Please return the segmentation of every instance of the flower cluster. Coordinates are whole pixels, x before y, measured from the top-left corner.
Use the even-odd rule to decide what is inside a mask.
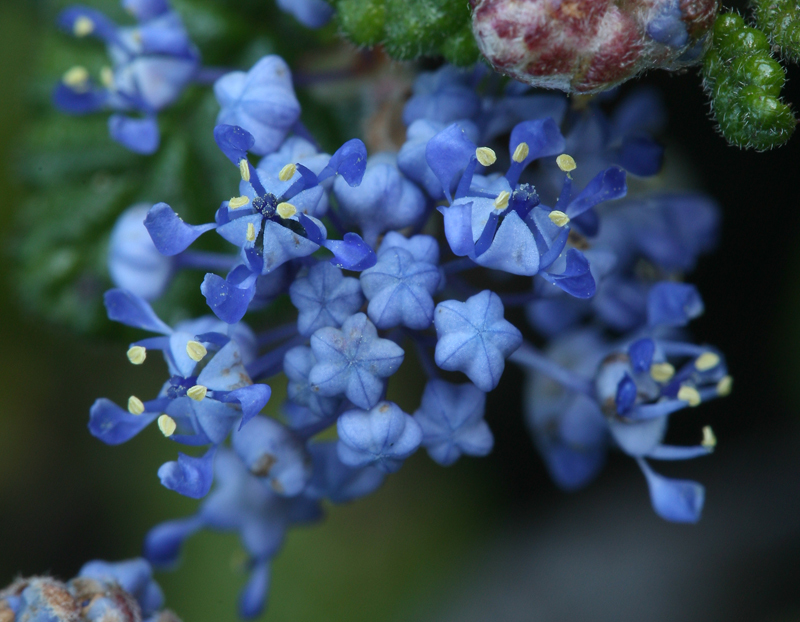
[[[19,578],[0,592],[0,619],[12,622],[16,620],[28,622],[86,622],[102,620],[113,620],[121,622],[181,622],[170,610],[162,610],[164,598],[161,589],[152,578],[152,571],[148,562],[143,559],[134,559],[121,562],[112,563],[96,560],[84,565],[76,577],[65,583],[50,577]]]
[[[662,147],[649,135],[663,123],[660,103],[650,91],[633,92],[609,117],[597,103],[571,110],[562,96],[541,95],[518,83],[503,85],[483,67],[464,72],[448,66],[420,76],[403,113],[408,138],[398,153],[369,154],[360,139],[349,140],[331,154],[321,152],[301,125],[289,67],[282,59],[269,55],[248,71],[225,75],[214,85],[220,108],[214,139],[241,179],[206,224],[187,224],[169,205],[135,206],[121,218],[111,240],[109,262],[118,288],[105,293],[109,318],[154,334],[131,344],[126,354],[133,365],[143,364],[153,350],[162,351],[170,374],[159,393],[147,401],[131,395],[125,408],[101,398],[91,408],[89,430],[108,445],[126,442],[155,420],[165,438],[204,450],[196,456],[181,453],[157,471],[163,485],[191,498],[204,498],[197,514],[158,525],[146,536],[145,557],[158,566],[176,562],[183,542],[200,529],[238,532],[249,557],[250,579],[239,597],[242,617],[256,616],[266,604],[271,564],[290,525],[318,519],[322,501],[346,502],[371,493],[421,447],[441,465],[491,452],[494,440],[485,416],[486,394],[498,386],[508,360],[522,367],[527,374],[525,409],[535,442],[557,485],[571,490],[595,477],[612,446],[635,458],[646,477],[654,510],[669,521],[698,521],[704,500],[701,484],[656,475],[646,460],[691,458],[711,453],[715,440],[709,427],[697,447],[675,447],[662,443],[671,413],[729,393],[732,384],[720,351],[691,343],[683,327],[704,310],[698,291],[680,279],[716,241],[717,207],[702,195],[672,191],[628,195],[629,174],[641,186],[662,167]],[[173,273],[187,267],[207,270],[200,288],[211,314],[169,327],[149,306],[168,286]],[[407,412],[387,396],[388,381],[402,365],[419,365],[428,377],[417,408]],[[255,328],[253,312],[281,299],[295,311],[284,324]],[[265,381],[282,372],[288,379],[287,400],[269,416],[261,414],[272,394]],[[200,236],[213,230],[232,248],[228,254],[189,249]],[[531,345],[536,339],[549,341],[543,352]]]

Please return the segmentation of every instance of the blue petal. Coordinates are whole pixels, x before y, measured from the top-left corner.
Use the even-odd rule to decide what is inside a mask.
[[[203,225],[188,225],[164,202],[155,204],[150,210],[144,222],[154,244],[161,254],[168,256],[173,256],[183,251],[195,241],[202,234],[216,227],[215,222]]]
[[[239,594],[238,608],[239,614],[243,619],[252,619],[260,615],[265,608],[269,590],[270,580],[270,569],[268,560],[262,560],[256,564],[246,585]]]
[[[625,415],[630,409],[636,401],[638,389],[636,384],[628,373],[626,373],[620,381],[617,386],[615,401],[616,407],[616,411],[618,415]]]
[[[167,0],[122,0],[122,6],[134,15],[138,21],[145,22],[155,18],[170,10],[169,4]]]
[[[705,490],[701,484],[690,480],[680,480],[667,478],[657,474],[651,470],[644,460],[638,459],[638,463],[646,477],[650,493],[653,508],[658,515],[666,520],[681,523],[696,523],[700,518],[703,509]]]
[[[109,133],[113,139],[133,152],[144,155],[149,155],[155,152],[159,147],[160,137],[158,126],[155,117],[133,118],[120,114],[113,114],[108,121]]]
[[[343,144],[332,156],[327,166],[322,170],[318,176],[319,182],[339,173],[350,186],[357,186],[360,184],[366,169],[367,159],[367,151],[363,142],[358,139],[351,139]]]
[[[627,194],[626,172],[618,167],[610,167],[595,176],[578,195],[575,199],[571,201],[565,211],[569,217],[573,219],[579,216],[594,206],[602,202],[623,197]]]
[[[213,132],[215,141],[221,150],[232,163],[238,166],[242,159],[247,160],[247,152],[250,151],[255,143],[255,139],[253,135],[244,129],[238,126],[228,125],[217,125]]]
[[[450,206],[442,206],[437,209],[444,215],[445,236],[453,253],[459,256],[466,256],[474,254],[475,246],[472,231],[472,202],[456,203]]]
[[[235,324],[243,318],[251,301],[255,295],[255,274],[251,282],[245,282],[246,287],[240,288],[215,274],[207,273],[201,287],[201,292],[206,299],[208,305],[218,318],[229,324]]]
[[[345,234],[343,241],[333,240],[326,240],[323,245],[334,254],[334,258],[330,260],[331,264],[337,267],[354,271],[361,271],[374,266],[377,262],[377,257],[373,249],[356,233],[349,232]]]
[[[94,402],[90,410],[90,421],[88,426],[92,435],[109,445],[117,445],[125,442],[134,437],[158,416],[158,412],[134,415],[105,398],[100,398]]]
[[[467,136],[465,131],[455,122],[429,140],[426,149],[426,159],[428,164],[443,188],[449,202],[452,202],[452,194],[458,174],[464,169],[475,154],[476,146]]]
[[[642,136],[625,136],[622,145],[614,152],[613,161],[632,174],[643,177],[648,177],[656,174],[662,167],[664,152],[664,147],[648,137]]]
[[[516,125],[511,132],[509,144],[509,153],[513,154],[518,145],[524,142],[529,146],[528,156],[520,163],[513,162],[509,175],[513,177],[513,181],[509,179],[512,186],[516,184],[520,173],[531,162],[537,159],[562,153],[565,148],[565,140],[554,120],[549,117],[534,120],[524,121]]]
[[[636,341],[629,346],[628,351],[631,361],[632,366],[634,371],[639,372],[648,371],[651,366],[653,357],[655,350],[655,344],[652,339],[644,338]]]
[[[109,319],[134,327],[158,333],[169,334],[173,332],[171,328],[158,318],[150,305],[141,298],[126,290],[118,289],[111,289],[104,293],[104,302]]]
[[[698,290],[692,285],[665,281],[657,283],[650,289],[647,302],[648,322],[650,326],[684,326],[692,319],[702,314],[704,306]]]
[[[161,483],[167,488],[188,497],[198,499],[203,497],[209,492],[213,479],[213,460],[216,450],[216,446],[212,446],[204,456],[198,458],[179,453],[177,462],[172,461],[164,464],[159,468],[158,473]]]
[[[54,105],[60,110],[66,113],[76,115],[81,115],[91,113],[103,108],[108,99],[108,95],[106,91],[101,89],[91,88],[83,92],[76,91],[60,81],[55,88],[52,95]]]
[[[245,424],[262,410],[269,400],[271,393],[271,388],[265,384],[257,383],[233,391],[222,397],[217,397],[222,401],[228,403],[237,403],[241,407],[243,415],[239,428],[240,430]]]
[[[590,298],[595,294],[596,284],[590,270],[589,262],[583,254],[576,249],[572,248],[566,252],[566,269],[560,274],[554,274],[547,272],[541,272],[542,277],[549,282],[556,285],[569,294],[577,298],[585,299]]]

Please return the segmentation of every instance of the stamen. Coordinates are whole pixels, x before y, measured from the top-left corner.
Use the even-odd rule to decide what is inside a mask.
[[[189,357],[193,360],[197,362],[201,361],[205,357],[207,353],[207,349],[200,342],[192,340],[187,343],[186,350]]]
[[[103,66],[100,71],[100,78],[101,82],[104,86],[108,88],[112,88],[114,83],[114,77],[113,70],[107,66]]]
[[[167,414],[163,414],[158,417],[157,424],[160,430],[165,437],[169,437],[173,435],[177,428],[176,422]]]
[[[145,410],[143,402],[138,398],[134,396],[130,396],[128,402],[128,410],[130,414],[137,415],[141,415]]]
[[[74,35],[78,37],[82,37],[86,36],[90,34],[94,31],[95,25],[93,21],[89,18],[85,16],[80,16],[75,22],[73,26],[73,31]]]
[[[208,390],[206,386],[202,385],[195,385],[187,390],[187,396],[196,401],[202,401],[206,396]]]
[[[242,196],[234,197],[229,200],[229,209],[237,209],[243,207],[249,203],[249,198],[243,195]]]
[[[280,171],[278,175],[280,181],[288,181],[293,177],[297,170],[296,164],[290,163],[284,166]]]
[[[65,84],[74,90],[80,92],[88,90],[89,80],[89,74],[85,67],[79,66],[75,66],[65,73],[62,79]]]
[[[576,169],[577,167],[575,160],[569,155],[565,154],[561,154],[556,158],[556,162],[558,166],[563,172],[568,173]]]
[[[673,365],[666,363],[655,363],[651,365],[650,374],[651,378],[657,382],[661,382],[662,383],[667,382],[674,376],[675,372]]]
[[[494,205],[495,209],[502,210],[507,208],[509,202],[510,194],[508,191],[501,191],[494,201]]]
[[[553,223],[559,227],[562,227],[566,225],[570,222],[570,218],[563,212],[558,210],[554,210],[549,213],[549,218]]]
[[[146,348],[141,346],[132,346],[126,353],[129,360],[132,364],[137,365],[141,365],[145,361],[146,357]]]
[[[716,387],[717,393],[720,397],[724,397],[730,394],[732,390],[733,379],[730,375],[726,375],[718,382]]]
[[[286,202],[282,202],[277,205],[276,211],[281,218],[285,219],[289,218],[297,213],[296,207],[290,203]]]
[[[700,445],[709,449],[713,449],[717,444],[717,440],[710,426],[704,426],[702,430],[703,438]]]
[[[256,233],[255,228],[253,223],[248,223],[246,233],[246,239],[251,242],[255,241],[256,237]]]
[[[249,165],[247,160],[243,158],[239,163],[239,167],[241,176],[243,181],[250,182],[250,172]]]
[[[487,147],[480,147],[476,149],[476,157],[479,163],[485,167],[487,167],[495,163],[496,159],[496,154],[491,148]]]
[[[522,142],[516,147],[512,156],[512,160],[517,163],[521,163],[528,157],[529,153],[529,146],[526,142]]]
[[[688,402],[690,407],[697,407],[701,402],[701,397],[699,392],[693,387],[685,385],[680,388],[676,397],[680,400]]]
[[[720,357],[716,354],[712,352],[706,352],[699,356],[695,362],[695,366],[698,371],[707,371],[717,366],[720,362]]]

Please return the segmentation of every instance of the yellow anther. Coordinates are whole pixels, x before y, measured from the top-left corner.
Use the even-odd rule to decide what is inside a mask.
[[[80,92],[88,90],[89,86],[89,74],[85,67],[79,66],[75,66],[65,73],[62,79],[65,84],[74,90]]]
[[[556,158],[556,162],[559,168],[564,172],[568,173],[576,169],[577,166],[575,161],[570,155],[566,154],[561,154]]]
[[[73,23],[73,32],[76,37],[83,37],[89,35],[94,31],[95,25],[91,19],[85,16],[81,16]]]
[[[701,402],[701,397],[698,391],[693,387],[685,385],[678,390],[677,399],[688,402],[690,407],[697,407]]]
[[[202,385],[195,385],[187,390],[187,396],[196,401],[202,401],[206,396],[208,390],[206,386]]]
[[[658,382],[667,382],[674,376],[675,372],[673,365],[666,363],[655,363],[651,365],[650,374],[652,379]]]
[[[279,171],[278,177],[280,181],[287,181],[291,179],[294,175],[297,169],[296,165],[292,163],[288,163]]]
[[[479,163],[484,166],[487,167],[495,163],[496,159],[496,154],[491,148],[487,147],[480,147],[476,149],[476,157]]]
[[[140,365],[145,361],[146,357],[146,348],[139,346],[132,346],[126,353],[129,360],[132,364],[136,365]]]
[[[297,213],[297,209],[292,203],[282,202],[277,205],[276,210],[279,216],[284,219],[289,218]]]
[[[131,414],[136,415],[141,415],[145,410],[144,404],[140,399],[135,396],[130,396],[128,402],[128,410]]]
[[[549,218],[553,223],[559,227],[562,227],[566,225],[570,222],[570,218],[563,212],[558,210],[554,210],[549,213]]]
[[[192,340],[187,343],[186,348],[187,353],[190,358],[195,361],[198,362],[204,358],[207,353],[207,349],[200,342]]]
[[[229,209],[237,209],[243,207],[249,203],[249,198],[246,196],[237,196],[239,197],[234,197],[229,200]]]
[[[254,242],[256,238],[256,232],[255,227],[253,223],[248,223],[246,233],[246,237],[247,241]]]
[[[716,387],[717,393],[720,397],[724,397],[730,394],[732,390],[733,379],[730,375],[726,375],[718,382]]]
[[[702,430],[703,438],[700,445],[709,449],[713,449],[717,444],[717,440],[710,426],[704,426]]]
[[[501,191],[494,201],[494,205],[495,209],[502,210],[508,206],[510,195],[509,191]]]
[[[516,147],[512,156],[512,160],[517,163],[521,163],[528,157],[529,153],[529,146],[526,142],[522,142]]]
[[[113,70],[107,66],[103,66],[100,71],[100,78],[101,82],[104,86],[108,88],[112,88],[114,83],[114,77]]]
[[[160,430],[165,437],[169,437],[173,435],[177,428],[176,422],[167,414],[163,414],[158,417],[157,424]]]
[[[249,182],[250,180],[250,172],[249,165],[247,160],[243,158],[239,163],[239,167],[242,180]]]
[[[706,352],[699,356],[695,362],[696,369],[700,371],[707,371],[717,366],[720,361],[720,357],[716,354],[712,352]]]

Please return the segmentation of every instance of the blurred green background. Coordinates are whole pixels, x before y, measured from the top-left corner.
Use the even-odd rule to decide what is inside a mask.
[[[736,386],[732,397],[675,417],[670,440],[695,443],[700,425],[712,424],[721,443],[713,458],[661,468],[665,474],[695,478],[707,485],[706,515],[697,527],[664,524],[650,510],[645,484],[631,460],[615,455],[597,482],[581,493],[565,496],[551,485],[524,429],[518,392],[521,375],[511,369],[488,403],[488,419],[498,439],[492,456],[485,460],[463,460],[447,470],[436,466],[420,451],[374,495],[351,505],[330,508],[324,523],[292,531],[274,566],[269,610],[262,618],[269,621],[482,620],[800,620],[800,468],[797,399],[800,355],[800,192],[797,187],[798,139],[782,150],[762,155],[727,148],[710,126],[697,77],[692,72],[673,78],[655,73],[646,80],[662,87],[671,115],[668,157],[683,157],[685,169],[722,203],[725,217],[719,253],[704,259],[691,280],[701,287],[707,311],[692,330],[727,353]],[[52,4],[4,0],[0,5],[0,227],[3,236],[0,371],[0,586],[19,574],[51,572],[66,579],[90,558],[121,559],[139,554],[142,536],[156,522],[192,513],[198,504],[161,488],[155,473],[160,464],[174,457],[176,448],[152,428],[125,446],[110,448],[91,437],[86,428],[89,405],[101,394],[120,402],[132,393],[144,395],[160,386],[163,369],[157,364],[132,369],[125,357],[126,339],[81,336],[33,314],[20,298],[13,250],[23,243],[18,223],[30,217],[49,219],[48,206],[31,206],[29,178],[47,166],[48,133],[37,133],[38,157],[25,148],[26,136],[52,78],[35,74],[43,54],[52,54]],[[246,577],[236,536],[203,533],[188,542],[180,569],[158,575],[169,605],[187,622],[235,620],[235,598]],[[407,366],[396,390],[412,409],[421,373]],[[128,155],[109,141],[109,168],[125,162]],[[800,101],[799,82],[790,80],[788,98]],[[89,126],[63,116],[72,131]],[[199,175],[197,194],[209,196]]]

